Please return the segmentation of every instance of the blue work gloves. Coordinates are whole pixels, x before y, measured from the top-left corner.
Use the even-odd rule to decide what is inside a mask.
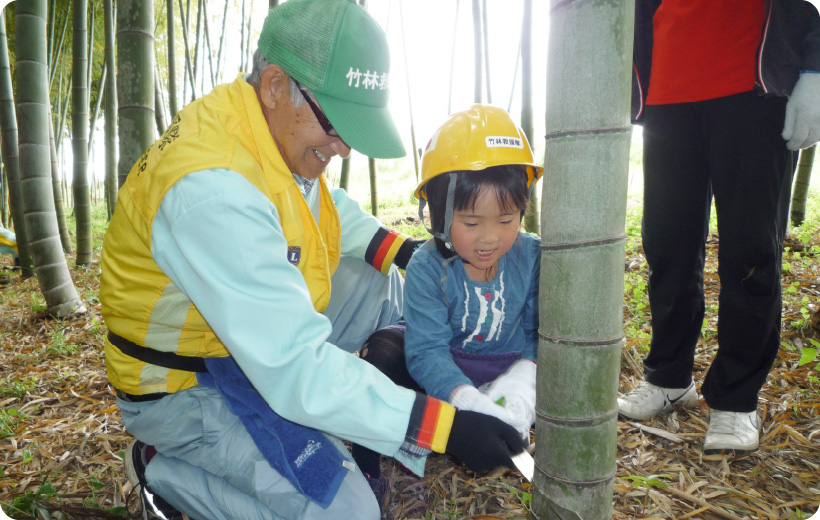
[[[784,128],[782,134],[783,139],[787,141],[787,148],[793,151],[808,147],[820,140],[820,73],[814,72],[802,72],[787,103]]]

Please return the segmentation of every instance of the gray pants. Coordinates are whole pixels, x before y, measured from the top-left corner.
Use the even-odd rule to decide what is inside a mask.
[[[324,510],[298,491],[265,460],[238,417],[232,414],[215,389],[198,386],[191,389],[179,391],[158,401],[134,403],[117,400],[126,430],[145,443],[155,446],[158,452],[146,467],[146,479],[150,487],[167,501],[196,520],[287,519],[349,519],[377,520],[380,516],[379,507],[365,478],[349,458],[349,471],[332,503]],[[343,258],[334,277],[331,302],[325,314],[334,326],[329,341],[348,351],[356,351],[373,331],[395,322],[401,315],[403,280],[396,270],[387,278],[360,260]],[[331,438],[343,454],[348,453],[340,440]]]

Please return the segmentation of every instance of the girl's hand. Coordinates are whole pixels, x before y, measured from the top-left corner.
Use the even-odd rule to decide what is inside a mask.
[[[522,405],[533,409],[533,417],[536,397],[536,364],[529,360],[522,359],[512,364],[508,370],[494,381],[488,385],[485,391],[488,397],[495,402],[503,397],[506,406],[511,397],[516,396],[523,402]]]
[[[460,410],[469,410],[493,416],[516,428],[524,437],[526,433],[526,440],[529,440],[530,423],[525,424],[526,418],[518,416],[510,411],[507,407],[503,407],[497,404],[486,395],[482,393],[476,388],[470,385],[462,385],[454,390],[451,394],[450,404]]]
[[[513,423],[520,432],[528,437],[530,428],[535,421],[536,379],[536,363],[523,359],[516,362],[503,374],[487,386],[485,391],[490,401],[503,403],[504,408],[514,417],[515,423]]]

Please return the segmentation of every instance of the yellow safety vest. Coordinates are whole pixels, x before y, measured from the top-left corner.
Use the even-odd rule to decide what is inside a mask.
[[[160,139],[143,154],[131,170],[118,195],[117,206],[104,239],[100,296],[103,318],[110,331],[130,342],[162,352],[197,358],[227,356],[228,352],[190,300],[158,267],[151,254],[152,223],[164,196],[179,179],[192,172],[218,168],[230,169],[243,175],[276,206],[289,251],[300,251],[299,268],[307,284],[315,310],[322,312],[328,305],[331,289],[330,279],[339,262],[341,235],[339,216],[323,176],[319,178],[320,200],[320,217],[318,225],[298,186],[275,145],[254,89],[240,77],[231,84],[223,85],[183,109]],[[107,340],[105,350],[109,381],[119,390],[134,395],[176,391],[197,385],[195,373],[151,364],[126,354]]]

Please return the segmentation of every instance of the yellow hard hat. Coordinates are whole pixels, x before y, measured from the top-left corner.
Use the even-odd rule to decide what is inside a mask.
[[[426,198],[423,187],[431,179],[441,174],[454,171],[480,171],[492,166],[507,165],[523,165],[527,167],[528,179],[528,187],[542,175],[543,169],[535,163],[532,151],[524,133],[512,120],[509,114],[504,110],[495,106],[475,104],[470,109],[453,114],[434,134],[425,148],[422,164],[422,179],[415,191],[417,199]]]

